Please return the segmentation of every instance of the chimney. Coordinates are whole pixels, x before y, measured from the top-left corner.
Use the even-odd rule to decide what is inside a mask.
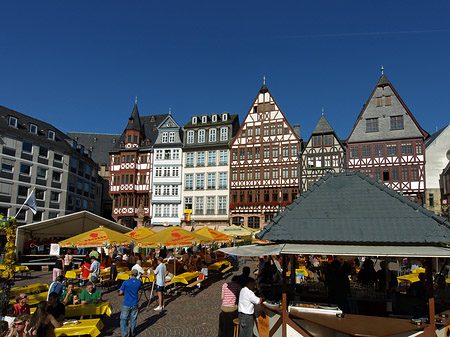
[[[300,124],[294,124],[293,126],[295,134],[299,137],[300,137]]]

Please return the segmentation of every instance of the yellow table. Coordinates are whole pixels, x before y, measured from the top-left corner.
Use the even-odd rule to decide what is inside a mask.
[[[124,281],[129,279],[131,274],[131,271],[125,271],[127,272],[122,272],[117,275],[116,280],[116,281],[120,280]],[[155,275],[153,274],[149,274],[151,275],[145,275],[141,276],[141,281],[144,283],[149,283],[154,282],[155,279]]]
[[[417,273],[412,273],[414,274],[409,274],[397,277],[398,282],[401,283],[412,283],[416,282],[420,280]]]
[[[63,325],[62,327],[53,329],[47,329],[46,337],[73,336],[85,335],[89,335],[93,337],[100,335],[101,331],[100,331],[104,326],[100,319],[87,319],[85,320],[79,320],[79,324],[73,324]]]
[[[44,291],[46,292],[43,292],[31,295],[28,295],[28,300],[29,300],[27,304],[28,304],[31,306],[37,305],[39,302],[43,301],[47,301],[48,291]],[[78,287],[74,287],[74,291],[78,293],[79,294],[81,294],[82,290],[82,289]],[[14,299],[9,302],[10,304],[14,304],[16,303],[15,299]]]
[[[230,262],[226,260],[222,260],[214,263],[208,266],[208,270],[215,271],[217,271],[221,269],[223,265],[226,265],[226,267],[230,267],[231,265],[231,263]]]
[[[191,280],[198,277],[199,273],[200,272],[187,272],[182,274],[174,276],[171,281],[170,283],[179,283],[188,284],[190,280]]]
[[[31,294],[37,292],[48,291],[50,285],[41,283],[36,283],[38,284],[32,284],[27,286],[17,287],[11,288],[10,292],[10,296],[15,296],[21,293]]]
[[[421,268],[419,267],[412,271],[412,275],[413,274],[425,273],[426,272],[425,268]]]
[[[77,269],[75,270],[70,270],[65,273],[65,278],[73,279],[77,279],[80,274],[81,276],[81,269]]]
[[[102,302],[100,303],[92,303],[86,304],[70,305],[66,306],[65,313],[65,317],[75,317],[93,315],[103,315],[105,314],[111,317],[112,309],[110,302]]]
[[[29,266],[17,265],[15,267],[15,272],[19,272],[19,271],[21,272],[30,271],[28,267]],[[0,271],[2,271],[6,270],[6,266],[4,265],[0,265]]]

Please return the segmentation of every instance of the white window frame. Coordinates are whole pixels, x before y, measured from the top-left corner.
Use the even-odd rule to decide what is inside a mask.
[[[217,115],[213,114],[215,115],[212,115],[212,122],[217,122]]]
[[[187,136],[187,143],[189,144],[193,144],[194,142],[194,131],[188,131]]]
[[[222,121],[227,121],[228,119],[228,114],[227,113],[223,113],[222,116]]]
[[[175,132],[169,132],[169,143],[174,143],[175,141]]]
[[[205,130],[199,130],[198,133],[198,143],[204,143],[205,141]]]
[[[29,128],[29,132],[37,135],[38,133],[38,126],[36,124],[30,123]]]
[[[168,132],[163,132],[162,135],[162,143],[167,143],[168,141]]]
[[[197,124],[197,116],[193,116],[192,119],[192,124]]]
[[[17,128],[18,123],[18,119],[17,118],[13,116],[9,116],[8,121],[8,125],[12,127]]]
[[[207,123],[207,116],[202,116],[202,123]]]
[[[227,141],[228,139],[228,128],[221,128],[220,141]]]
[[[209,129],[209,142],[216,142],[217,137],[216,136],[216,129]]]

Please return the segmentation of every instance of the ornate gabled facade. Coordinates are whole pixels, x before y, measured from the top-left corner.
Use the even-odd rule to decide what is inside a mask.
[[[440,176],[448,163],[448,160],[447,156],[450,156],[450,124],[431,135],[425,142],[425,149],[426,165],[425,169],[426,181],[426,190],[424,204],[423,206],[439,215],[442,211],[441,206],[441,199]]]
[[[392,189],[401,193],[420,204],[422,203],[425,190],[425,139],[430,135],[422,129],[385,75],[383,73],[376,86],[358,117],[347,141],[347,166],[349,170],[358,170],[385,184]]]
[[[254,228],[264,227],[282,208],[291,203],[297,196],[299,192],[299,158],[301,143],[298,126],[291,127],[278,105],[264,83],[260,90],[239,130],[231,142],[231,178],[230,195],[231,223],[236,224],[242,224]],[[293,131],[298,127],[298,132]]]
[[[346,167],[345,146],[340,140],[323,114],[312,133],[311,137],[307,143],[303,148],[301,158],[301,192],[305,192],[307,190],[318,180],[328,172],[344,172]]]
[[[136,102],[126,127],[116,144],[115,148],[110,153],[110,170],[111,174],[109,191],[113,202],[113,210],[112,217],[117,221],[132,228],[136,226],[140,227],[150,223],[151,219],[151,204],[150,204],[152,180],[152,147],[155,143],[158,133],[157,127],[168,114],[140,117]]]
[[[161,226],[180,225],[182,213],[181,196],[182,170],[182,149],[183,133],[180,126],[176,123],[170,112],[157,127],[158,135],[153,147],[152,168],[151,175],[152,173],[152,197],[151,201],[152,213],[152,225]]]
[[[229,221],[230,147],[230,141],[234,136],[239,128],[239,115],[230,115],[227,111],[219,114],[192,116],[191,121],[184,126],[183,173],[183,189],[182,196],[184,212],[183,226],[189,229],[193,227],[209,226],[216,229],[228,225]]]

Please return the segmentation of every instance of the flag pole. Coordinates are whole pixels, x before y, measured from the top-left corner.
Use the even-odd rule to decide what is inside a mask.
[[[16,219],[18,215],[25,205],[29,198],[32,194],[34,191],[36,187],[33,187],[33,188],[32,192],[28,195],[25,201],[19,209],[15,216]]]

